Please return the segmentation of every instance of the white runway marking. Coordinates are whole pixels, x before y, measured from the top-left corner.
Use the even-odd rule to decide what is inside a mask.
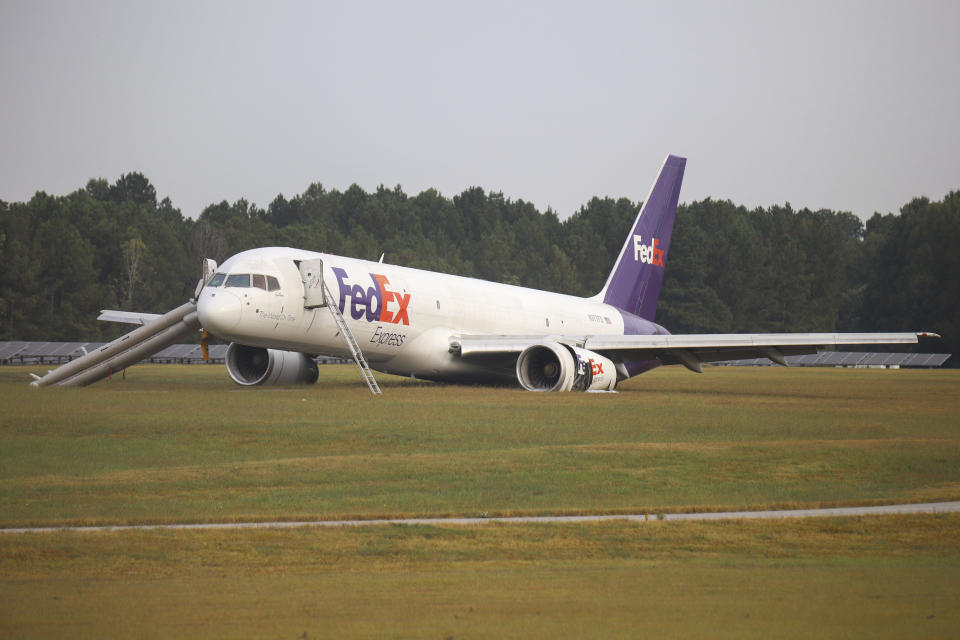
[[[219,530],[242,529],[278,529],[302,527],[351,527],[398,524],[402,525],[467,526],[494,522],[511,523],[580,523],[622,520],[636,522],[655,521],[747,519],[776,518],[796,518],[939,513],[960,512],[960,501],[954,502],[924,503],[860,507],[790,510],[659,514],[653,513],[639,514],[563,516],[530,516],[508,517],[380,519],[374,520],[296,521],[235,523],[213,523],[149,525],[97,526],[14,528],[0,529],[0,533],[46,533],[62,531],[80,532],[148,531],[157,530]]]

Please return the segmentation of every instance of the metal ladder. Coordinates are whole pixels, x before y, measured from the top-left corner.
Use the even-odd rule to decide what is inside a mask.
[[[330,311],[341,334],[344,338],[349,348],[354,359],[361,371],[363,378],[373,395],[381,395],[382,392],[374,377],[372,372],[366,361],[354,336],[347,325],[337,305],[332,302],[333,300],[332,296],[324,281],[321,281],[323,289],[324,298],[326,305]]]

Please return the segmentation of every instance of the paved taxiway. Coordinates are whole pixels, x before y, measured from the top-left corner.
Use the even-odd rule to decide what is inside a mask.
[[[485,517],[465,518],[423,518],[401,519],[270,522],[235,523],[214,523],[150,525],[100,526],[17,528],[0,529],[0,533],[35,533],[65,531],[80,532],[99,532],[153,530],[260,529],[276,529],[300,527],[349,527],[396,524],[415,525],[474,525],[495,522],[518,523],[575,523],[620,520],[640,522],[655,520],[705,520],[858,516],[894,514],[918,514],[960,512],[960,501],[950,502],[926,503],[857,507],[791,510],[655,514],[556,516]]]

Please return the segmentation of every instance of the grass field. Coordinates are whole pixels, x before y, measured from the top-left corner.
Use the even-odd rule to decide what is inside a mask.
[[[320,384],[308,388],[239,390],[220,367],[135,366],[126,376],[82,389],[28,389],[25,367],[0,367],[0,526],[310,519],[351,517],[650,512],[960,500],[960,371],[709,368],[701,377],[675,368],[657,370],[622,385],[618,394],[545,394],[432,384],[380,376],[385,396],[372,399],[353,367],[322,367]],[[673,636],[748,637],[831,635],[957,637],[960,628],[960,516],[909,516],[818,521],[564,525],[504,525],[272,531],[13,535],[0,536],[0,637],[434,637]]]

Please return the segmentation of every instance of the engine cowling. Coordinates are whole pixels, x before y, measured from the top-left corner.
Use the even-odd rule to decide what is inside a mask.
[[[527,347],[519,356],[516,367],[517,378],[523,388],[532,391],[574,391],[613,390],[617,382],[617,375],[614,363],[606,357],[584,349],[554,342],[548,342]]]
[[[231,343],[228,347],[225,359],[227,370],[232,379],[238,384],[246,386],[261,385],[278,385],[311,384],[318,380],[318,367],[311,357],[303,353],[254,347]]]

